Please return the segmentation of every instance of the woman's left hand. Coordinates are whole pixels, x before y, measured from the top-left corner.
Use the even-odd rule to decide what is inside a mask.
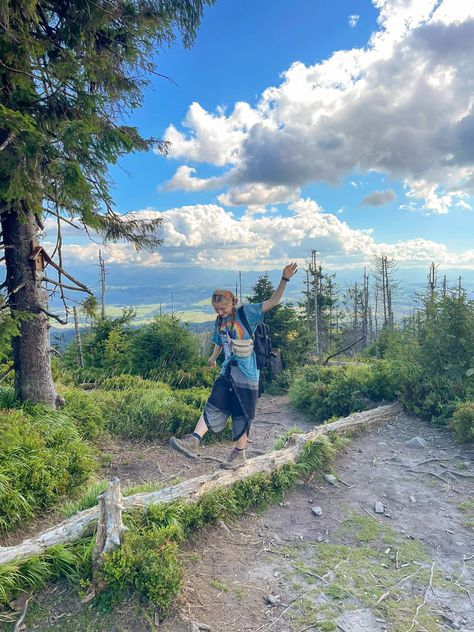
[[[288,279],[292,277],[297,271],[297,264],[295,263],[290,263],[283,269],[283,273],[282,276],[288,278]]]

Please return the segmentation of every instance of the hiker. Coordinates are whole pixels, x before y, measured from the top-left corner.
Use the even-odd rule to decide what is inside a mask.
[[[211,393],[193,433],[180,438],[172,437],[169,443],[172,448],[190,458],[197,458],[203,437],[209,429],[216,433],[223,430],[230,414],[232,418],[232,434],[235,446],[221,466],[225,469],[236,469],[246,462],[245,448],[248,440],[251,424],[254,418],[259,389],[259,374],[253,336],[258,324],[263,321],[263,314],[277,305],[281,299],[287,284],[297,270],[297,263],[290,263],[285,267],[279,284],[271,297],[261,303],[246,304],[237,310],[237,297],[229,290],[215,290],[212,296],[212,305],[217,315],[212,339],[215,344],[214,349],[209,359],[209,366],[214,367],[223,348],[225,356],[221,371],[214,384]]]

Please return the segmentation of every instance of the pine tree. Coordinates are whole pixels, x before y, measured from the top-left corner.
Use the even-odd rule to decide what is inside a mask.
[[[57,405],[57,396],[51,373],[47,317],[60,318],[48,313],[45,277],[63,292],[71,282],[74,289],[89,290],[63,269],[61,254],[61,227],[63,223],[79,224],[97,231],[105,241],[124,240],[136,248],[153,248],[160,244],[155,232],[160,223],[159,219],[143,221],[132,218],[125,221],[116,213],[110,193],[108,166],[129,152],[145,151],[155,147],[165,154],[167,143],[142,136],[136,128],[123,124],[124,116],[141,103],[143,90],[156,70],[152,60],[156,50],[171,43],[180,32],[186,47],[192,44],[205,4],[213,4],[212,0],[34,0],[27,2],[0,1],[0,247],[5,250],[6,279],[0,289],[6,289],[6,307],[19,326],[21,335],[13,337],[13,359],[16,392],[20,399]],[[45,217],[54,217],[58,228],[58,239],[54,257],[43,250],[37,240]],[[44,276],[45,264],[56,271],[56,280]]]

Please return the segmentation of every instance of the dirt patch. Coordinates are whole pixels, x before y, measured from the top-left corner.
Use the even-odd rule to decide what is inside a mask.
[[[191,539],[182,554],[187,566],[184,589],[171,615],[157,627],[152,608],[135,600],[124,604],[106,615],[81,604],[74,591],[62,584],[33,598],[25,630],[104,630],[160,630],[164,632],[189,632],[192,621],[202,623],[215,632],[254,632],[338,630],[344,632],[415,632],[419,630],[474,630],[474,456],[471,448],[454,444],[449,434],[401,413],[391,424],[353,438],[349,447],[337,460],[333,470],[338,480],[334,486],[323,480],[319,473],[307,482],[299,481],[280,505],[247,514],[234,522],[207,528]],[[204,453],[210,460],[187,461],[160,445],[114,442],[105,474],[119,475],[125,484],[196,476],[216,467],[230,447],[226,444],[207,445]],[[262,398],[248,456],[269,450],[278,436],[291,426],[309,430],[307,420],[290,408],[286,397]],[[416,435],[427,440],[426,448],[410,449],[405,442]],[[385,513],[376,515],[374,508],[378,500]],[[320,506],[319,517],[311,509]]]

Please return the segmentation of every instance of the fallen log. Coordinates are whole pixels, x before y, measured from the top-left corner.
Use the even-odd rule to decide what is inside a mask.
[[[214,489],[229,486],[238,481],[243,480],[259,472],[269,473],[278,469],[287,464],[295,462],[308,441],[313,441],[324,434],[335,432],[343,434],[350,433],[384,423],[393,418],[402,408],[398,403],[394,403],[351,415],[328,424],[317,426],[308,433],[291,435],[291,445],[282,449],[248,459],[244,466],[236,470],[218,470],[154,492],[138,493],[122,499],[123,509],[145,508],[152,504],[179,500],[187,502],[196,501],[204,494]],[[98,517],[98,505],[79,513],[41,534],[26,540],[19,545],[8,547],[0,547],[0,565],[44,553],[49,547],[74,541],[90,533]]]

